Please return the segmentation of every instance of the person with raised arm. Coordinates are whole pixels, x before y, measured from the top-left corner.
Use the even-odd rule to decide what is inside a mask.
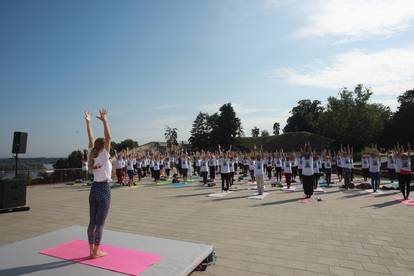
[[[407,200],[409,197],[411,186],[410,188],[411,176],[411,148],[409,143],[408,142],[407,148],[407,152],[404,152],[404,149],[402,148],[399,154],[400,158],[399,163],[400,161],[399,168],[399,181],[400,189],[402,193],[405,200]]]
[[[229,180],[230,174],[230,166],[229,153],[227,152],[222,152],[221,147],[219,144],[219,154],[220,158],[219,159],[220,169],[222,184],[222,192],[226,192],[229,191],[230,183],[230,178]]]
[[[111,195],[111,189],[109,183],[108,183],[111,179],[112,166],[110,158],[111,137],[109,125],[107,117],[107,112],[104,108],[99,111],[100,115],[96,117],[103,122],[104,130],[104,138],[97,138],[95,141],[91,125],[91,114],[89,111],[85,111],[85,118],[88,136],[89,158],[89,168],[93,175],[94,181],[91,188],[89,197],[90,215],[90,219],[87,233],[91,258],[96,258],[106,256],[108,253],[98,250],[101,242],[104,224],[110,207]]]
[[[371,180],[371,185],[374,193],[376,193],[378,188],[379,188],[380,174],[380,170],[381,164],[379,154],[379,152],[376,146],[372,146],[372,151],[370,155],[369,162],[369,169]]]
[[[342,145],[341,144],[342,160],[341,159],[343,173],[344,185],[345,189],[349,189],[350,187],[352,171],[352,160],[353,152],[348,143],[347,148],[346,146],[344,150],[342,147]]]
[[[303,160],[302,176],[302,180],[303,188],[306,198],[311,198],[314,192],[314,169],[313,163],[314,163],[312,151],[311,146],[309,142],[305,142],[305,143],[302,160]]]
[[[255,152],[255,163],[254,174],[256,179],[258,195],[263,195],[264,189],[264,166],[265,162],[263,159],[263,154],[262,147],[259,153]]]

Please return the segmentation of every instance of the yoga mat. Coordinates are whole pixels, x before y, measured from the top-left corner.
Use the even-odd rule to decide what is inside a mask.
[[[270,193],[265,192],[261,195],[260,195],[257,193],[253,195],[248,197],[248,199],[262,200]]]
[[[314,190],[314,192],[321,193],[325,192],[325,190],[320,187],[318,187],[318,188]]]
[[[303,198],[297,201],[300,203],[313,203],[314,202],[313,198]]]
[[[226,192],[223,192],[213,193],[206,196],[208,197],[221,198],[226,196],[232,192],[230,191]]]
[[[296,191],[296,187],[292,186],[288,189],[287,187],[283,187],[282,190],[282,191],[289,192],[295,192]]]
[[[169,187],[172,188],[180,188],[185,187],[192,186],[192,184],[187,182],[180,182],[171,184],[170,185]]]
[[[402,204],[409,206],[414,206],[414,199],[409,199],[401,202],[404,203]]]
[[[404,202],[404,197],[400,195],[395,196],[393,197],[394,199],[402,202],[403,200]]]
[[[9,244],[0,246],[0,275],[12,275],[41,276],[70,276],[74,275],[85,276],[118,276],[123,274],[109,270],[101,269],[76,262],[62,260],[38,253],[46,248],[51,248],[72,240],[77,240],[81,237],[85,237],[87,231],[86,227],[74,226],[47,233],[40,236],[34,237]],[[132,249],[159,255],[165,257],[160,260],[143,271],[139,276],[185,276],[190,275],[197,266],[212,253],[214,249],[211,245],[207,245],[180,241],[113,231],[104,229],[104,243],[126,249]]]
[[[154,264],[164,258],[156,254],[152,254],[140,251],[116,247],[101,244],[100,249],[108,253],[107,256],[94,259],[89,258],[89,246],[87,241],[79,240],[73,240],[66,243],[47,249],[40,251],[39,253],[50,256],[83,264],[130,275],[138,275]]]

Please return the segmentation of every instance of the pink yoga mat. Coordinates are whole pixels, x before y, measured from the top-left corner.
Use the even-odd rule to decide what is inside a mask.
[[[107,252],[107,256],[94,259],[89,258],[89,245],[87,241],[79,240],[72,240],[72,241],[47,249],[40,251],[39,253],[62,259],[96,267],[122,273],[130,275],[138,275],[148,268],[162,259],[164,258],[159,255],[140,251],[104,245],[100,245],[100,250]]]
[[[408,206],[414,206],[414,199],[410,199],[404,200],[404,197],[399,195],[400,196],[394,196],[394,199],[399,201],[404,204]]]

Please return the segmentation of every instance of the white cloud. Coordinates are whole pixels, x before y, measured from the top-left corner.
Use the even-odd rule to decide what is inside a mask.
[[[307,15],[307,24],[293,34],[293,37],[299,38],[320,37],[331,36],[347,38],[341,42],[363,39],[369,36],[382,35],[389,35],[409,29],[413,22],[414,16],[414,1],[410,0],[318,0],[312,2],[312,6],[306,6],[305,10]]]
[[[296,85],[318,87],[337,90],[344,86],[352,88],[357,84],[362,83],[372,88],[376,94],[397,95],[409,89],[414,88],[414,46],[406,49],[390,49],[374,53],[366,53],[362,51],[353,51],[335,56],[325,63],[310,64],[306,65],[302,68],[282,68],[278,69],[273,73],[273,77],[282,78],[292,85]]]

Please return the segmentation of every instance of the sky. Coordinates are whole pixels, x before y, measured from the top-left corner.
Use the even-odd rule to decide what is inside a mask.
[[[325,103],[328,96],[336,96],[342,87],[352,88],[360,82],[374,90],[372,101],[386,104],[395,110],[398,105],[395,97],[414,87],[414,1],[408,0],[179,0],[172,1],[150,0],[66,0],[58,1],[1,0],[0,6],[0,158],[11,157],[13,131],[29,132],[27,157],[66,157],[72,150],[86,148],[87,140],[83,112],[88,109],[96,116],[100,107],[108,108],[113,140],[118,141],[128,138],[136,140],[141,144],[152,141],[162,141],[166,125],[178,128],[179,140],[188,140],[192,123],[199,111],[215,113],[223,103],[232,102],[247,136],[254,126],[271,131],[274,121],[284,126],[290,110],[301,99],[316,99]],[[103,136],[103,128],[97,119],[92,122],[96,137]]]

